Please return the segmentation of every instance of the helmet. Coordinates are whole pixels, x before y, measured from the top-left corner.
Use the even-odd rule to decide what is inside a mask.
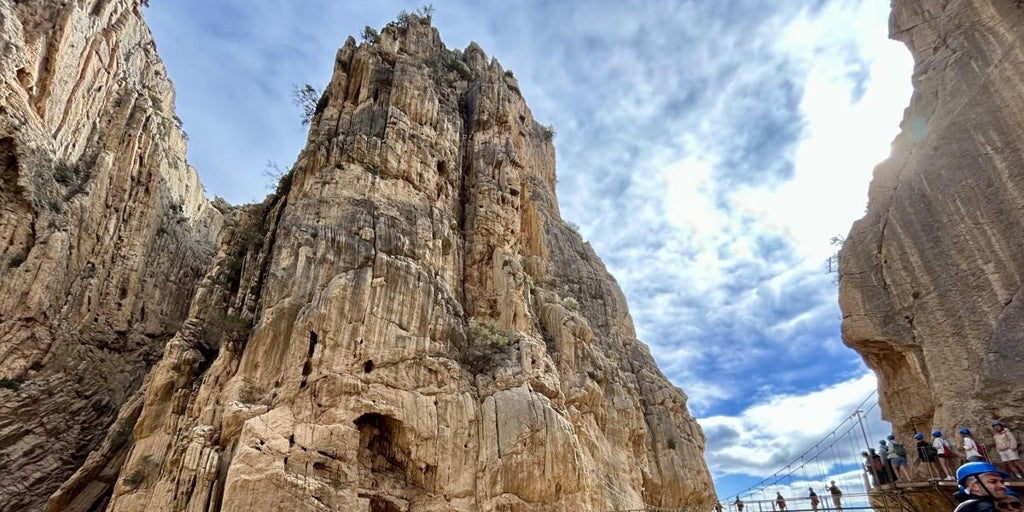
[[[995,466],[987,462],[969,462],[957,468],[956,477],[960,490],[966,492],[964,483],[967,478],[987,473],[995,473],[1007,479],[1010,475],[1001,471]]]
[[[888,441],[889,440],[894,440],[896,439],[895,435],[891,434],[887,436]]]
[[[922,433],[919,433],[915,434],[914,438],[918,440],[922,440],[924,436],[923,435]]]
[[[970,435],[971,433],[969,429],[967,428],[961,428],[959,431],[960,434],[965,435]]]
[[[991,424],[992,427],[1000,426],[1004,426],[1002,422],[997,420],[998,421],[993,421]]]
[[[932,432],[932,435],[935,437],[941,437],[942,435],[941,431],[937,430],[936,430]]]
[[[884,440],[880,440],[879,443],[881,445],[886,445],[886,441]]]

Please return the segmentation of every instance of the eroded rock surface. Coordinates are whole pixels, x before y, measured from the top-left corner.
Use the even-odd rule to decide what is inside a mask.
[[[185,163],[183,135],[172,113],[173,91],[134,1],[99,1],[66,2],[1,0],[0,11],[0,287],[0,511],[40,510],[48,497],[98,445],[123,404],[136,391],[149,368],[160,358],[161,350],[185,318],[199,281],[211,264],[222,217],[205,199],[196,172]]]
[[[473,44],[464,52],[447,50],[426,19],[386,27],[377,44],[348,42],[337,53],[335,73],[318,106],[307,144],[277,198],[254,213],[259,229],[237,231],[193,305],[194,330],[184,330],[168,345],[164,358],[149,376],[131,450],[108,510],[570,510],[710,503],[714,492],[702,458],[704,436],[686,410],[685,395],[666,380],[634,333],[622,293],[588,245],[559,219],[555,194],[554,153],[549,132],[532,118],[513,76]],[[210,345],[210,310],[252,322],[251,332],[211,338],[218,351],[212,363],[200,351]],[[238,286],[224,286],[224,272],[241,262]]]
[[[514,77],[473,43],[464,51],[448,50],[427,19],[410,16],[383,29],[378,40],[357,45],[351,37],[337,53],[335,71],[312,120],[308,143],[272,198],[220,215],[204,201],[193,172],[183,163],[181,133],[172,125],[160,131],[172,95],[133,3],[97,0],[43,10],[44,3],[2,4],[5,37],[33,56],[29,20],[50,15],[82,40],[77,62],[68,55],[61,80],[92,80],[81,86],[39,87],[38,69],[62,68],[55,56],[3,74],[15,95],[3,112],[25,112],[10,150],[0,144],[0,158],[40,158],[30,174],[17,164],[4,166],[5,208],[22,208],[2,218],[7,255],[35,237],[25,260],[0,273],[0,285],[15,299],[6,306],[21,323],[0,329],[2,371],[29,377],[21,390],[6,393],[0,453],[26,461],[71,424],[80,425],[84,460],[68,460],[21,504],[42,509],[37,496],[52,492],[46,510],[175,511],[368,510],[542,511],[709,505],[715,497],[703,458],[704,436],[686,409],[686,396],[663,376],[635,333],[622,292],[592,250],[558,215],[552,132],[532,119]],[[42,212],[38,198],[59,187],[49,172],[49,161],[75,160],[95,150],[103,164],[81,178],[83,192],[71,197],[70,213]],[[33,424],[93,404],[59,399],[74,378],[83,392],[103,382],[102,397],[115,396],[89,424],[62,419],[59,432],[40,440],[22,433]],[[5,470],[4,486],[57,465],[40,454],[36,469]],[[136,393],[134,388],[159,345],[164,351]],[[24,226],[55,217],[52,232]],[[51,33],[47,48],[63,49],[63,36]],[[83,118],[119,120],[87,129]],[[164,214],[181,215],[170,225]]]
[[[845,342],[859,352],[879,377],[881,409],[903,440],[916,431],[972,429],[991,447],[990,420],[1000,418],[1021,431],[1024,417],[1020,404],[1024,396],[1024,342],[1024,299],[1021,286],[1024,270],[1024,182],[1024,32],[1024,12],[1011,0],[902,0],[893,3],[890,36],[905,43],[914,56],[914,93],[889,159],[877,167],[870,188],[867,215],[854,225],[841,253],[840,304],[844,314],[843,333]]]

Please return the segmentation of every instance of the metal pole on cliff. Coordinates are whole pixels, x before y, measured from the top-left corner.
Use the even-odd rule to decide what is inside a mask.
[[[860,427],[865,443],[866,450],[870,451],[872,449],[872,445],[869,440],[863,423],[862,410],[857,409],[854,414],[857,418],[858,424]]]
[[[872,447],[867,435],[866,430],[863,423],[862,410],[858,409],[854,414],[860,427],[865,443],[866,448],[869,454]],[[870,493],[870,489],[871,489],[867,472],[874,461],[869,457],[866,462],[865,468],[862,474],[865,493]]]

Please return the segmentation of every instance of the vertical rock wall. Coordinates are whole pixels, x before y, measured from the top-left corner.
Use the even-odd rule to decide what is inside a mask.
[[[136,415],[131,446],[107,510],[357,510],[380,511],[435,510],[575,510],[711,504],[714,494],[702,456],[704,436],[686,409],[686,396],[666,380],[635,335],[623,295],[587,243],[560,220],[555,197],[555,165],[550,133],[533,119],[512,76],[474,44],[462,52],[445,49],[428,20],[412,17],[384,28],[377,43],[356,44],[351,38],[338,52],[333,76],[317,108],[306,146],[274,198],[238,220],[196,295],[185,325],[166,346],[163,358],[145,380],[141,402],[121,409],[125,419]],[[87,510],[96,503],[91,483],[101,471],[82,469],[50,502],[51,509]],[[109,467],[111,434],[86,467]]]
[[[122,405],[131,396],[171,335],[181,326],[198,282],[211,263],[222,216],[206,202],[196,172],[186,164],[183,135],[173,114],[173,91],[135,1],[105,0],[64,2],[0,0],[0,281],[0,511],[37,510],[100,442]]]
[[[1001,418],[1019,431],[1024,427],[1024,414],[1019,405],[1024,397],[1024,330],[1024,297],[1021,286],[1024,270],[1024,70],[1024,13],[1013,0],[894,0],[889,34],[907,45],[914,57],[914,93],[889,159],[876,168],[870,189],[867,214],[853,226],[840,255],[840,294],[844,342],[861,353],[869,366],[878,374],[883,415],[905,439],[914,431],[972,429],[991,446],[990,420]]]

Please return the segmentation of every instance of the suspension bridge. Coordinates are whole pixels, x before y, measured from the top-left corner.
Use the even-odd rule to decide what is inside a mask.
[[[880,471],[873,470],[863,454],[876,448],[877,440],[886,439],[890,432],[872,433],[866,416],[878,407],[876,392],[871,392],[848,417],[821,439],[782,468],[746,489],[728,497],[721,496],[721,512],[832,512],[866,510],[885,512],[919,512],[952,511],[958,502],[952,496],[958,489],[955,481],[945,478],[938,463],[919,462],[915,438],[897,439],[906,449],[911,479],[898,479],[891,465]],[[1009,481],[1008,486],[1024,491],[1024,483]],[[950,465],[953,472],[961,462],[954,457]],[[928,443],[933,439],[929,432],[924,432]],[[831,492],[833,485],[841,494]],[[779,495],[783,496],[785,502],[780,504]]]
[[[906,449],[911,479],[897,479],[888,466],[884,474],[879,474],[868,465],[863,453],[876,448],[875,443],[889,435],[889,431],[872,433],[867,416],[879,406],[874,391],[859,404],[855,410],[830,432],[786,465],[742,491],[728,495],[719,496],[720,502],[713,508],[704,507],[663,508],[655,507],[609,511],[614,512],[840,512],[871,510],[881,512],[952,512],[958,503],[953,496],[957,489],[956,482],[945,477],[937,463],[919,462],[915,438],[897,439]],[[1024,495],[1024,482],[1012,481],[1008,485]],[[953,473],[961,462],[955,456],[950,466]],[[926,441],[932,441],[931,432],[924,432]],[[988,453],[994,453],[993,447],[986,446]],[[841,494],[832,493],[833,485]],[[779,494],[785,502],[780,503]]]

